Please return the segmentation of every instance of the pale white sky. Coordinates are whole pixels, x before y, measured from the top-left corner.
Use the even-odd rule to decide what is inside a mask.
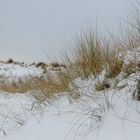
[[[14,58],[18,60],[31,61],[35,61],[44,60],[48,61],[48,56],[51,57],[55,56],[57,60],[65,51],[69,52],[69,49],[65,42],[70,42],[72,35],[79,32],[84,29],[88,27],[89,23],[94,25],[97,18],[98,18],[98,23],[100,23],[101,28],[107,27],[111,30],[116,30],[119,25],[121,19],[128,15],[128,0],[0,0],[0,59]]]

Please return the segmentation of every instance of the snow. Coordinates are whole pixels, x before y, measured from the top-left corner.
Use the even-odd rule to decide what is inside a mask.
[[[9,84],[13,82],[18,83],[20,81],[25,81],[29,79],[34,77],[38,77],[38,78],[42,76],[43,72],[44,71],[40,69],[35,67],[36,66],[23,66],[12,64],[10,64],[0,63],[0,82],[3,83]]]
[[[0,94],[0,140],[67,140],[130,140],[134,139],[139,140],[140,120],[140,102],[132,98],[132,96],[136,91],[137,86],[137,82],[140,78],[140,72],[138,71],[129,75],[125,78],[122,71],[115,79],[106,79],[106,72],[104,69],[97,77],[92,76],[87,80],[83,80],[80,78],[74,79],[73,84],[78,88],[72,90],[77,90],[80,94],[80,99],[73,99],[66,93],[58,93],[55,97],[48,102],[47,100],[45,101],[39,102],[35,99],[34,94],[30,93],[23,93],[25,94],[18,93],[14,94],[2,92]],[[28,77],[32,76],[39,77],[43,74],[43,70],[34,66],[28,66],[28,67],[11,64],[0,64],[0,76],[6,80],[8,79],[11,81],[20,78]],[[103,83],[105,80],[112,85],[108,88],[101,91],[97,90],[95,85]],[[51,68],[48,68],[46,74],[56,77],[56,73],[60,70],[55,70]],[[136,60],[132,58],[133,52],[128,52],[129,61]]]
[[[132,63],[137,63],[138,60],[140,60],[140,47],[136,47],[138,48],[134,48],[133,50],[129,50],[127,51],[125,56],[124,57],[124,63],[128,65],[129,63],[134,62]]]
[[[17,84],[19,85],[21,82],[21,84],[25,83],[29,81],[32,82],[33,80],[31,79],[42,79],[42,77],[45,79],[54,77],[52,78],[55,80],[59,80],[58,74],[59,72],[63,72],[66,70],[62,67],[57,68],[53,68],[52,66],[49,66],[45,68],[37,67],[34,65],[24,65],[26,64],[21,65],[12,63],[8,64],[1,62],[0,63],[0,84],[4,85],[4,84],[6,85]]]
[[[137,74],[133,74],[124,81],[129,85],[120,90],[118,89],[109,89],[106,91],[101,91],[100,93],[93,88],[93,79],[86,80],[76,79],[74,82],[80,85],[80,92],[87,93],[82,95],[80,99],[70,105],[69,98],[65,95],[61,96],[57,96],[57,100],[54,101],[50,104],[46,102],[45,104],[39,104],[35,103],[35,99],[29,94],[6,94],[4,93],[0,95],[1,104],[0,109],[1,115],[1,135],[0,140],[25,140],[23,139],[31,140],[44,140],[48,139],[55,140],[70,140],[74,139],[79,140],[94,140],[92,139],[101,140],[133,140],[131,139],[139,140],[140,120],[140,103],[132,99],[131,93],[135,90],[135,86],[136,82],[131,79],[135,78],[139,78]],[[104,93],[105,93],[107,98],[105,98]],[[5,137],[4,134],[8,134]],[[109,103],[109,106],[106,104]]]
[[[121,119],[122,118],[117,117],[116,112],[112,110],[106,113],[103,122],[99,124],[98,128],[94,129],[90,128],[89,123],[87,120],[83,125],[82,123],[86,117],[86,116],[80,121],[79,119],[78,123],[76,118],[75,122],[73,119],[77,116],[77,109],[78,108],[74,109],[74,113],[66,113],[59,115],[57,114],[57,110],[50,115],[49,113],[43,116],[43,117],[40,123],[35,119],[34,118],[30,119],[26,125],[18,131],[5,137],[1,137],[2,140],[20,140],[24,139],[35,140],[44,140],[48,139],[59,140],[67,139],[70,140],[75,138],[79,140],[85,139],[86,140],[98,139],[99,140],[113,140],[111,139],[118,140],[125,140],[123,139],[129,140],[133,139],[138,140],[139,138],[139,130],[140,126],[137,123],[125,120],[126,119],[125,117]],[[140,121],[139,117],[138,119],[137,117],[137,121]],[[134,113],[133,110],[132,112],[128,112],[130,113]],[[72,107],[71,107],[71,111],[72,111]],[[50,111],[54,111],[54,109]],[[70,110],[66,110],[69,112]],[[136,122],[136,117],[135,120]]]

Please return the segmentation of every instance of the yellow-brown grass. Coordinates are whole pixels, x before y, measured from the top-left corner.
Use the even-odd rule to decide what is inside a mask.
[[[57,77],[58,78],[54,78],[54,75],[48,74],[46,79],[38,78],[34,78],[30,79],[25,82],[13,83],[15,82],[8,84],[0,84],[0,90],[3,91],[13,93],[26,93],[24,92],[36,93],[39,98],[39,94],[43,94],[44,101],[46,99],[44,98],[49,98],[54,96],[57,92],[57,94],[61,92],[67,92],[68,95],[71,91],[70,87],[69,86],[72,81],[75,78],[69,73],[71,72],[66,71],[66,68],[65,71],[63,71],[60,69],[59,71],[56,71],[57,73],[55,77]],[[71,95],[72,97],[72,94]]]
[[[107,41],[104,41],[104,38],[103,40],[96,35],[94,34],[95,33],[91,31],[81,36],[77,39],[76,46],[77,49],[76,50],[75,64],[77,67],[77,69],[79,74],[80,72],[82,77],[87,78],[92,74],[95,76],[97,75],[103,70],[104,66],[109,66],[110,70],[110,72],[109,77],[111,78],[116,76],[121,72],[122,66],[123,63],[121,59],[119,59],[118,52],[119,48],[118,46],[116,47],[112,46],[112,44]]]

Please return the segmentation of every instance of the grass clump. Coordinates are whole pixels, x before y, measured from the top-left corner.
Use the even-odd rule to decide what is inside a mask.
[[[76,50],[75,64],[79,70],[78,73],[81,73],[81,77],[88,78],[91,74],[95,76],[96,76],[100,73],[101,73],[104,68],[105,65],[109,66],[109,71],[108,78],[111,78],[115,77],[121,72],[123,64],[123,61],[119,58],[118,54],[118,47],[119,46],[115,47],[108,43],[104,42],[104,38],[103,40],[96,35],[95,36],[94,32],[90,31],[89,33],[82,35],[77,39],[76,44],[75,43],[77,49]]]
[[[76,55],[75,62],[77,66],[78,66],[81,73],[84,78],[88,78],[88,77],[91,73],[95,75],[100,73],[102,69],[103,61],[103,51],[101,45],[100,39],[90,32],[89,34],[81,35],[81,37],[77,39],[76,46],[78,49],[76,51]]]

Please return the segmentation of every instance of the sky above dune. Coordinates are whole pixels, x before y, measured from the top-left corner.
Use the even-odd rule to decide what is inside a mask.
[[[93,25],[97,24],[97,25],[101,26],[101,29],[108,29],[111,31],[117,30],[118,26],[119,28],[120,21],[128,15],[129,9],[128,11],[129,4],[127,0],[0,0],[0,59],[4,60],[9,58],[13,58],[17,60],[30,62],[35,61],[48,61],[46,62],[57,60],[59,61],[61,57],[65,52],[70,53],[71,46],[70,43],[72,39],[74,34],[87,29],[89,25]]]

